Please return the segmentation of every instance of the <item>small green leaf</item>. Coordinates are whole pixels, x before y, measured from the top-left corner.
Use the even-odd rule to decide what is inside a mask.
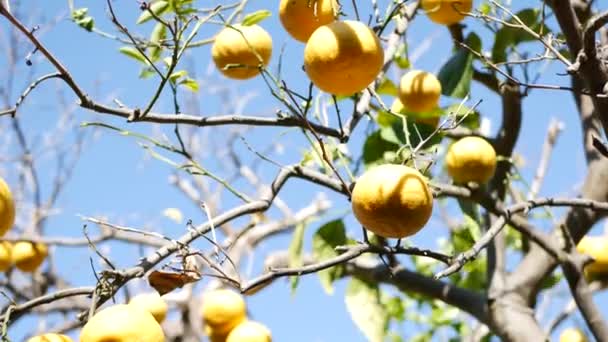
[[[185,70],[181,70],[173,73],[169,76],[169,81],[173,83],[176,83],[177,80],[187,75],[187,71]]]
[[[357,326],[363,333],[370,342],[383,342],[388,326],[388,315],[384,307],[380,301],[380,292],[376,284],[373,285],[356,278],[352,278],[346,291],[345,298],[347,309],[352,319]]]
[[[187,78],[179,82],[179,85],[183,86],[192,92],[198,92],[199,88],[199,85],[197,81],[193,79],[189,78]]]
[[[139,78],[144,79],[146,79],[156,75],[156,71],[153,68],[149,67],[143,67],[139,75]]]
[[[296,225],[289,248],[288,247],[289,262],[288,264],[290,268],[298,267],[302,266],[302,259],[303,241],[306,224],[301,223]],[[291,276],[290,279],[292,294],[295,293],[298,284],[299,276]]]
[[[398,67],[402,69],[406,69],[410,68],[411,64],[408,57],[408,52],[407,45],[405,44],[401,44],[398,48],[398,49],[393,59],[395,63]]]
[[[145,64],[149,64],[145,57],[135,48],[130,46],[124,46],[119,49],[120,52],[140,62]]]
[[[271,11],[267,10],[258,10],[258,11],[248,14],[245,16],[241,24],[244,26],[250,26],[254,25],[271,16]]]
[[[166,26],[161,23],[157,23],[154,28],[150,36],[150,42],[156,45],[149,47],[149,57],[154,63],[160,58],[162,53],[162,49],[160,46],[161,41],[166,38]]]
[[[471,82],[473,74],[473,68],[472,64],[474,56],[471,52],[463,48],[457,51],[443,66],[438,74],[438,78],[442,86],[442,94],[448,96],[456,98],[463,98],[469,94]],[[465,43],[473,49],[480,48],[479,36],[474,35],[470,35]]]
[[[395,152],[399,149],[399,145],[387,141],[382,138],[380,131],[377,131],[367,137],[363,147],[363,161],[366,168],[370,167],[377,164],[383,164],[385,160],[385,153],[390,151]]]
[[[522,29],[505,25],[498,30],[495,35],[495,41],[492,50],[492,59],[494,63],[506,62],[507,58],[507,49],[522,43],[537,40],[534,36]],[[515,14],[523,23],[526,26],[536,33],[544,35],[552,31],[540,21],[540,10],[536,9],[528,8],[520,11]],[[515,18],[510,18],[507,23],[520,25]]]
[[[149,9],[143,10],[136,23],[140,24],[144,23],[153,18],[153,17],[150,11],[154,13],[158,18],[169,9],[169,2],[162,0],[158,0],[160,1],[156,1],[149,5]]]
[[[322,226],[318,230],[313,236],[312,241],[314,260],[321,261],[334,258],[340,254],[335,251],[335,247],[346,244],[347,240],[344,225],[342,220],[335,220],[327,223]],[[327,294],[333,294],[333,282],[340,277],[343,272],[343,266],[339,265],[318,272],[319,277],[324,289]]]
[[[376,90],[377,93],[381,95],[385,95],[396,96],[398,95],[398,89],[396,85],[389,79],[387,78],[383,78],[381,82],[378,86]]]
[[[78,25],[88,31],[92,31],[94,27],[94,19],[90,16],[87,15],[88,11],[88,8],[78,8],[80,9],[75,9],[71,14],[73,21]]]

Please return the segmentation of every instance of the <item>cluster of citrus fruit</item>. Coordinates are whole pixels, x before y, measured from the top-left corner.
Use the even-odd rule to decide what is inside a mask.
[[[248,320],[246,306],[244,299],[238,294],[225,288],[206,292],[203,297],[202,314],[205,332],[211,342],[272,342],[271,331],[262,324],[254,321]]]
[[[334,95],[348,96],[363,90],[376,79],[384,64],[384,52],[380,40],[374,31],[362,22],[350,20],[338,20],[339,5],[336,0],[281,0],[279,6],[280,21],[287,32],[295,39],[306,44],[304,50],[304,68],[309,78],[319,89]],[[378,235],[390,238],[402,238],[416,233],[426,224],[432,214],[433,198],[424,176],[415,169],[399,165],[382,165],[368,171],[358,179],[352,193],[352,205],[355,216],[364,227]],[[258,25],[233,25],[225,28],[216,36],[212,51],[213,60],[218,68],[225,76],[236,79],[247,79],[258,75],[263,67],[268,65],[272,52],[272,40],[270,35]],[[457,183],[477,182],[485,183],[493,176],[496,166],[496,154],[491,144],[479,137],[468,137],[458,141],[451,146],[446,157],[447,171]],[[398,89],[398,95],[390,109],[393,114],[420,113],[430,113],[438,107],[442,89],[440,81],[431,73],[420,70],[411,70],[401,77]],[[452,25],[462,20],[472,7],[472,0],[422,0],[420,5],[432,21],[444,25]],[[439,117],[423,115],[416,122],[434,127],[438,125]]]
[[[336,0],[281,0],[279,4],[279,18],[286,31],[296,40],[306,44],[304,52],[304,66],[309,79],[320,89],[331,94],[347,96],[361,91],[376,79],[384,64],[384,51],[377,35],[370,27],[359,21],[337,19],[340,6]],[[257,24],[236,24],[225,27],[215,38],[212,50],[212,57],[217,67],[225,76],[235,79],[249,79],[259,74],[262,67],[268,66],[272,53],[272,36]],[[465,13],[471,10],[472,0],[422,0],[421,5],[431,20],[444,25],[454,24],[463,19]],[[435,96],[438,98],[440,91],[430,78],[429,96],[418,97],[416,87],[405,87],[409,94],[403,93],[400,100],[406,98],[413,99],[410,105],[421,110],[427,110],[426,106],[420,104],[430,102]],[[411,74],[406,80],[413,81],[418,74]]]
[[[90,342],[113,341],[119,342],[134,341],[156,342],[165,340],[164,334],[160,325],[164,320],[168,311],[168,305],[158,293],[153,292],[139,294],[133,297],[128,304],[123,304],[113,305],[101,310],[94,315],[83,328],[80,335],[80,342]],[[33,337],[27,342],[73,342],[68,336],[59,334],[49,333]]]
[[[13,266],[24,272],[30,273],[35,271],[44,261],[48,254],[48,250],[46,245],[42,243],[34,243],[27,241],[19,241],[14,243],[7,241],[0,241],[0,272],[5,272]],[[0,237],[5,235],[14,224],[16,211],[13,196],[8,184],[4,180],[0,178]]]
[[[160,325],[166,317],[168,310],[168,305],[157,292],[141,293],[133,298],[126,304],[118,304],[110,306],[99,311],[88,321],[82,329],[79,340],[81,342],[102,342],[106,341],[123,342],[133,341],[150,342],[165,342],[164,333]],[[74,342],[71,338],[63,334],[47,333],[30,338],[27,342]]]
[[[81,331],[79,342],[103,342],[107,341],[122,342],[138,341],[143,342],[165,342],[165,336],[161,324],[167,316],[168,306],[162,297],[155,292],[141,294],[134,297],[126,304],[120,304],[112,305],[99,311],[89,319]],[[272,342],[270,330],[262,324],[247,319],[246,305],[243,297],[232,291],[224,289],[207,291],[203,296],[202,303],[201,315],[205,333],[211,342]],[[67,335],[48,333],[33,337],[26,342],[73,342]]]

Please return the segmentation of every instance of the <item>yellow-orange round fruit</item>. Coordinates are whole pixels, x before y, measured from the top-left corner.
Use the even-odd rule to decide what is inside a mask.
[[[33,272],[39,268],[48,255],[48,249],[46,245],[42,243],[33,243],[25,241],[19,241],[13,245],[11,253],[13,262],[18,269],[24,272]]]
[[[6,234],[7,231],[13,226],[15,219],[15,205],[11,190],[8,185],[4,180],[5,179],[0,178],[0,237]]]
[[[593,262],[585,266],[585,274],[590,278],[600,275],[608,275],[608,238],[601,236],[584,236],[579,242],[576,249],[581,253],[586,254],[594,258]]]
[[[472,6],[472,0],[421,0],[421,7],[426,13],[430,20],[441,25],[451,25],[459,22],[465,18],[464,12],[465,13],[471,12]]]
[[[226,338],[226,342],[272,342],[271,332],[267,327],[260,323],[252,321],[245,321],[233,329]]]
[[[434,74],[419,70],[412,70],[401,77],[398,93],[399,98],[403,105],[409,110],[413,112],[428,112],[433,110],[438,107],[442,89],[441,84]]]
[[[320,27],[313,32],[306,45],[304,53],[304,59],[305,71],[312,82],[320,89],[328,93],[336,95],[347,96],[361,91],[374,81],[383,66],[384,54],[380,41],[374,31],[361,22],[357,21],[345,20],[347,21],[338,21]]]
[[[252,78],[260,73],[260,65],[267,66],[270,60],[272,53],[272,39],[268,32],[258,25],[245,26],[238,24],[229,27],[225,27],[215,38],[212,50],[212,57],[216,66],[222,74],[230,78],[242,80]]]
[[[156,292],[149,292],[136,295],[129,301],[128,305],[134,305],[143,309],[151,313],[152,315],[158,323],[162,323],[167,315],[168,306],[164,299]]]
[[[1,242],[0,243],[0,272],[4,272],[8,270],[12,265],[13,262],[12,257],[12,247],[13,247],[12,243],[11,243],[7,241],[3,241]]]
[[[69,337],[65,335],[52,333],[49,333],[45,334],[32,337],[27,340],[27,342],[73,342],[73,340]]]
[[[367,171],[357,180],[353,190],[351,199],[353,212],[358,221],[368,230],[377,235],[388,238],[401,238],[413,235],[423,228],[431,216],[433,205],[433,198],[424,176],[415,169],[402,165],[386,164],[374,167]]]
[[[452,144],[449,148],[446,157],[446,164],[448,173],[456,183],[460,183],[475,182],[481,184],[486,183],[494,174],[496,167],[496,153],[492,145],[484,139],[479,137],[465,137]]]
[[[224,289],[220,289],[207,292],[202,296],[202,316],[204,324],[216,335],[222,335],[226,334],[246,319],[246,305],[242,296],[230,290]]]
[[[438,126],[440,118],[437,116],[438,117],[433,117],[417,118],[414,120],[417,124],[418,123],[424,124],[429,126],[435,128]],[[391,107],[391,112],[399,114],[406,114],[407,110],[400,100],[398,99],[399,98],[395,99]]]
[[[210,342],[225,342],[226,340],[227,334],[231,331],[220,333],[219,333],[215,331],[207,325],[204,325],[204,332]]]
[[[86,324],[82,329],[80,336],[80,342],[131,342],[135,341],[140,342],[165,342],[165,337],[162,329],[159,324],[149,312],[136,306],[123,304],[117,304],[104,309],[96,313]]]
[[[565,330],[560,334],[559,342],[587,342],[587,339],[583,333],[578,329],[573,328],[569,328]]]
[[[282,24],[286,31],[295,39],[302,42],[307,42],[309,38],[318,27],[334,22],[339,6],[336,0],[281,0],[279,7],[279,17]]]

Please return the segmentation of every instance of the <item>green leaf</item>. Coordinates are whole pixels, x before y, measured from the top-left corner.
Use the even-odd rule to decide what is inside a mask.
[[[495,33],[495,41],[492,50],[492,59],[494,63],[499,63],[507,61],[507,49],[515,46],[521,43],[536,40],[533,36],[524,30],[516,27],[503,26]],[[523,23],[533,31],[539,34],[546,34],[552,32],[549,28],[541,23],[540,18],[540,10],[529,8],[520,11],[515,14]],[[514,18],[510,18],[507,23],[520,25]]]
[[[384,307],[380,301],[380,292],[376,283],[373,285],[356,278],[352,278],[346,291],[345,300],[348,311],[353,321],[363,333],[370,342],[383,342],[388,326],[388,315]]]
[[[377,131],[372,134],[368,136],[364,144],[363,149],[363,161],[366,168],[370,167],[376,164],[383,164],[385,160],[385,153],[390,151],[391,152],[395,152],[399,149],[399,145],[389,142],[383,139],[380,131]]]
[[[127,56],[132,58],[144,64],[149,64],[145,57],[135,48],[130,46],[124,46],[119,49],[119,51]]]
[[[94,19],[90,16],[87,15],[88,11],[88,8],[78,8],[80,9],[75,9],[71,14],[73,21],[78,25],[88,31],[92,31],[94,27]]]
[[[398,89],[396,85],[389,79],[387,78],[383,78],[381,82],[378,86],[376,90],[377,93],[381,95],[385,95],[396,96],[398,95]]]
[[[472,64],[474,56],[471,52],[463,48],[461,48],[444,64],[439,73],[438,78],[442,86],[442,94],[448,96],[456,98],[463,98],[469,94],[471,82],[473,74],[473,68]],[[470,34],[465,43],[473,49],[480,48],[480,38],[473,34]]]
[[[401,44],[398,49],[393,59],[395,63],[398,67],[402,69],[406,69],[410,68],[411,64],[408,57],[408,52],[407,45],[405,44]]]
[[[409,135],[409,140],[413,148],[416,147],[419,143],[428,138],[435,132],[435,128],[422,123],[416,122],[414,118],[416,115],[413,113],[407,113],[404,115],[408,118],[406,128],[404,130],[404,120],[397,121],[389,127],[383,127],[380,129],[381,133],[381,138],[391,143],[402,146],[407,144],[406,133]],[[443,136],[436,134],[427,141],[423,148],[429,148],[441,142]]]
[[[198,92],[199,88],[199,85],[197,81],[193,79],[189,78],[187,78],[179,82],[179,84],[192,92]]]
[[[154,13],[158,17],[165,13],[170,7],[168,2],[163,0],[158,0],[160,1],[156,1],[149,5],[149,9],[143,10],[136,23],[140,24],[144,23],[153,18],[153,17],[150,11]]]
[[[313,256],[316,261],[321,261],[337,257],[339,253],[335,251],[335,247],[346,244],[347,240],[344,225],[342,220],[335,220],[327,223],[320,227],[316,233],[312,236]],[[339,265],[318,272],[322,286],[327,294],[333,294],[333,282],[340,277],[343,272],[343,266]]]
[[[403,321],[405,318],[405,307],[402,298],[398,296],[394,296],[390,297],[384,295],[384,292],[382,292],[382,303],[387,313],[388,317],[389,317],[398,321]]]
[[[140,71],[139,78],[144,79],[146,79],[156,75],[156,71],[153,68],[149,67],[145,67]]]
[[[241,24],[244,26],[250,26],[254,25],[271,16],[271,11],[267,10],[258,10],[258,11],[248,14],[245,16]]]
[[[384,127],[390,126],[396,122],[401,120],[397,117],[397,116],[388,112],[383,110],[379,110],[377,113],[376,120],[379,126]]]
[[[296,225],[288,251],[289,260],[288,264],[290,268],[302,266],[302,260],[303,240],[306,224],[300,223]],[[292,294],[295,293],[298,284],[299,276],[291,276],[290,279]]]
[[[450,114],[454,115],[459,119],[466,114],[468,116],[460,123],[465,127],[475,130],[480,127],[480,115],[479,113],[464,105],[459,104],[455,104],[445,108],[445,114]]]
[[[185,70],[178,70],[180,71],[173,72],[169,77],[169,81],[173,83],[176,83],[178,79],[179,79],[187,75],[187,71]]]
[[[149,47],[149,57],[154,63],[160,58],[162,53],[162,49],[160,46],[161,41],[166,38],[166,26],[161,23],[157,23],[154,28],[150,36],[150,42],[157,45]]]

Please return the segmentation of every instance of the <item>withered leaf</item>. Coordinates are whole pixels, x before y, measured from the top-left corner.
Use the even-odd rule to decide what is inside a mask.
[[[151,287],[152,287],[161,295],[168,293],[189,283],[195,282],[201,279],[199,274],[188,272],[174,272],[156,271],[152,271],[148,277],[148,281]]]

